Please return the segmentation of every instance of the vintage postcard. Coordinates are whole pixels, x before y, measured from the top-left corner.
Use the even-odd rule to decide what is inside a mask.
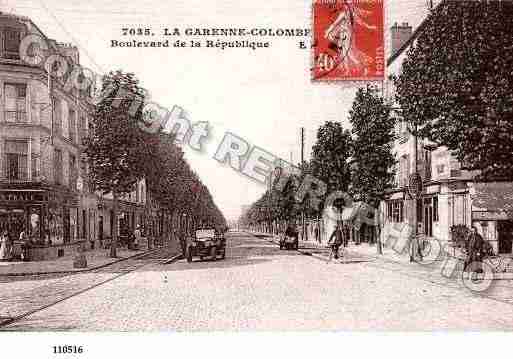
[[[513,322],[513,2],[502,0],[316,0],[259,2],[246,0],[109,1],[0,0],[0,339],[19,356],[23,345],[45,357],[96,357],[103,352],[82,337],[57,337],[55,333],[94,333],[101,342],[105,333],[116,332],[119,344],[101,347],[129,357],[161,355],[164,344],[183,349],[182,354],[207,355],[226,347],[212,337],[189,337],[190,333],[313,333],[337,333],[316,345],[314,337],[294,336],[299,357],[307,354],[304,345],[321,355],[345,355],[388,347],[390,343],[369,346],[375,337],[364,339],[352,352],[342,333],[411,332],[511,331]],[[253,356],[271,346],[231,339]],[[489,355],[490,344],[474,349],[463,342],[470,355]],[[150,335],[184,334],[172,339],[150,341]],[[269,343],[286,350],[279,336],[270,336]],[[427,346],[421,341],[408,351]]]

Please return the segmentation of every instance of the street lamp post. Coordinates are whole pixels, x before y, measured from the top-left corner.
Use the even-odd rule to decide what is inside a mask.
[[[73,267],[76,268],[86,268],[87,266],[87,259],[84,252],[85,252],[85,243],[87,243],[88,242],[84,242],[77,247],[77,252],[74,259],[73,263]],[[79,193],[80,199],[82,205],[83,197],[84,185],[82,177],[78,176],[76,184],[76,188]],[[85,223],[83,223],[83,226],[85,226]],[[83,239],[87,241],[85,238]]]
[[[269,177],[268,197],[267,204],[268,226],[269,235],[270,234],[272,234],[272,218],[271,214],[272,196],[272,172],[271,174],[270,172]]]
[[[416,121],[405,121],[409,124],[408,131],[413,135],[414,143],[414,171],[409,177],[407,187],[408,185],[408,193],[412,201],[413,221],[413,229],[412,238],[410,238],[410,262],[415,262],[415,250],[418,249],[420,255],[420,248],[417,243],[418,235],[418,199],[422,191],[422,178],[418,171],[418,125]],[[392,111],[399,113],[402,117],[403,112],[402,109],[396,108],[392,108]]]
[[[418,232],[418,215],[417,211],[418,203],[416,188],[413,198],[413,211],[414,223],[412,243],[411,247],[410,256],[410,262],[414,262],[414,253],[415,247],[414,242],[416,241]],[[414,135],[414,172],[413,177],[414,175],[417,180],[418,176],[418,139],[417,132],[418,128],[415,122]]]

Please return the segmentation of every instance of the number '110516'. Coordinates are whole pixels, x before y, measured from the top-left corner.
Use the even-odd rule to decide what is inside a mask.
[[[53,353],[56,354],[80,354],[84,352],[83,346],[69,345],[65,345],[61,346],[53,346]]]

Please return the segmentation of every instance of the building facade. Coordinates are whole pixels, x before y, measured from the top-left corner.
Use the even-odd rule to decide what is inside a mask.
[[[381,203],[380,209],[384,216],[384,235],[389,232],[386,227],[405,228],[397,225],[409,224],[418,228],[418,232],[428,237],[438,239],[445,245],[451,240],[451,227],[459,225],[469,228],[474,226],[483,237],[491,243],[496,253],[508,255],[512,253],[513,227],[513,183],[477,183],[474,179],[477,173],[465,170],[446,148],[437,146],[423,138],[415,138],[409,130],[406,122],[401,119],[401,112],[394,100],[395,90],[391,76],[400,74],[403,61],[409,48],[413,45],[424,24],[420,25],[414,33],[408,24],[395,25],[391,29],[392,45],[387,67],[389,79],[385,88],[385,95],[394,106],[394,114],[397,120],[394,148],[397,163],[394,187],[386,195],[386,200]],[[412,200],[407,191],[410,176],[416,171],[420,174],[423,184],[423,192],[417,200]],[[417,218],[415,224],[414,206],[416,206]],[[414,150],[417,142],[417,151]],[[409,30],[409,36],[405,35]]]
[[[112,211],[111,196],[92,192],[87,180],[87,167],[83,155],[83,139],[88,133],[88,122],[94,108],[89,90],[65,89],[63,81],[53,77],[49,80],[49,76],[44,67],[33,66],[20,59],[20,45],[23,38],[30,34],[35,34],[45,39],[52,51],[66,59],[70,64],[80,65],[79,52],[76,47],[48,39],[29,18],[0,12],[0,231],[7,230],[11,239],[18,240],[23,231],[32,247],[44,248],[71,245],[81,241],[102,242],[112,236],[113,221],[118,220],[120,230],[133,231],[136,225],[144,226],[152,220],[147,218],[146,182],[140,181],[133,192],[120,200],[120,216],[115,220]]]

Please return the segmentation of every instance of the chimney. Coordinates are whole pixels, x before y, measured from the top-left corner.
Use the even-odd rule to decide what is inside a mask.
[[[56,43],[61,55],[70,58],[73,62],[75,64],[79,64],[79,51],[77,47],[69,43]]]
[[[412,36],[413,32],[413,28],[406,22],[404,22],[400,25],[396,22],[391,28],[391,55],[394,55],[408,40]]]

